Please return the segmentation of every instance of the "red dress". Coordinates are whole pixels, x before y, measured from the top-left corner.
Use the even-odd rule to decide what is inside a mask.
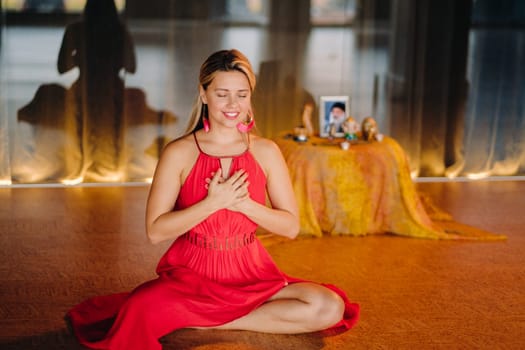
[[[80,343],[92,349],[125,350],[154,350],[163,348],[157,339],[177,329],[189,327],[204,327],[221,325],[247,314],[262,304],[287,284],[304,281],[300,279],[290,277],[281,272],[255,235],[257,225],[242,214],[224,209],[216,212],[182,236],[176,239],[161,259],[157,268],[158,277],[139,286],[131,292],[91,298],[75,306],[68,314],[73,330]],[[203,153],[198,144],[199,154],[197,161],[181,188],[175,209],[183,209],[203,199],[207,194],[204,180],[220,167],[220,158]],[[230,175],[238,169],[245,169],[249,176],[249,190],[252,199],[264,205],[266,181],[265,174],[250,152],[247,150],[241,154],[231,157]],[[360,306],[350,302],[344,292],[331,285],[324,285],[339,294],[344,299],[346,307],[344,318],[332,328],[350,329],[357,320]]]

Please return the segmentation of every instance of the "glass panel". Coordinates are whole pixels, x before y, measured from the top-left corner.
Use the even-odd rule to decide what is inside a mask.
[[[224,19],[229,22],[238,23],[255,23],[264,24],[268,23],[268,0],[228,0],[226,3],[226,15]]]
[[[356,14],[356,0],[311,0],[311,23],[315,25],[343,25],[352,23]]]

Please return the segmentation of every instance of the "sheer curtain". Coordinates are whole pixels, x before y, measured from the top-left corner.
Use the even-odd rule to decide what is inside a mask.
[[[446,176],[464,175],[471,178],[480,178],[488,176],[525,175],[525,69],[523,63],[525,59],[525,30],[504,28],[480,28],[471,29],[469,48],[469,69],[468,73],[469,87],[466,117],[463,156],[461,160],[447,169]]]
[[[242,0],[206,1],[176,0],[159,2],[95,0],[98,4],[117,5],[118,21],[103,21],[104,16],[96,16],[89,39],[87,22],[86,3],[64,0],[66,14],[28,12],[10,2],[2,8],[0,59],[0,184],[106,182],[141,182],[150,180],[163,145],[184,132],[197,88],[197,75],[200,64],[212,51],[236,47],[248,55],[258,76],[258,85],[254,98],[258,132],[267,137],[277,137],[300,124],[305,104],[314,104],[313,121],[317,126],[319,100],[324,96],[350,96],[349,113],[359,122],[370,115],[377,120],[381,132],[396,139],[406,151],[414,177],[477,177],[525,175],[525,72],[522,64],[525,60],[525,3],[518,0],[499,2],[484,0]]]
[[[524,159],[525,155],[525,76],[522,62],[525,61],[524,41],[525,9],[523,2],[515,1],[500,3],[480,0],[476,1],[433,1],[429,0],[413,1],[393,1],[391,28],[391,48],[386,92],[388,96],[388,116],[391,134],[401,143],[409,157],[413,174],[421,176],[443,176],[452,177],[463,176],[474,179],[500,175],[525,175]]]

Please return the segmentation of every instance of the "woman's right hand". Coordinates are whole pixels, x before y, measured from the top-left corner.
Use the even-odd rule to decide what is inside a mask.
[[[225,180],[222,176],[222,169],[219,168],[215,173],[213,173],[211,179],[206,179],[208,194],[207,198],[217,209],[221,209],[233,207],[248,198],[249,198],[249,193],[248,188],[249,182],[247,181],[248,175],[243,169],[237,171],[229,178]]]

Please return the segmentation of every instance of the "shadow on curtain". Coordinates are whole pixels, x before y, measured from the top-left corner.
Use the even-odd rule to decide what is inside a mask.
[[[68,88],[54,82],[41,85],[30,102],[18,110],[18,121],[28,123],[33,127],[32,139],[22,143],[23,156],[19,155],[13,166],[13,179],[17,182],[50,182],[58,181],[68,184],[84,182],[117,182],[138,180],[143,181],[150,177],[161,149],[167,141],[162,132],[163,128],[177,120],[171,113],[151,109],[146,102],[146,95],[141,89],[125,87],[123,75],[137,71],[133,43],[125,25],[121,22],[113,0],[87,0],[82,18],[66,27],[58,58],[57,69],[62,74],[77,68],[79,73],[78,79]]]

